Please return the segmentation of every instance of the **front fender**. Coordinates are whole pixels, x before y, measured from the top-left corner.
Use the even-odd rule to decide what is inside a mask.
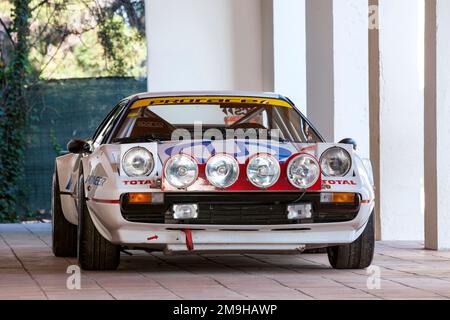
[[[72,154],[68,154],[56,158],[55,165],[55,172],[58,176],[60,196],[61,198],[61,204],[63,213],[66,220],[73,224],[78,225],[78,217],[76,201],[79,169],[79,162],[80,155]]]

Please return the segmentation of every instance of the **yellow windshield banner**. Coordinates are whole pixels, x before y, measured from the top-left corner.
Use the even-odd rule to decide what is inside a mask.
[[[146,98],[135,101],[131,107],[131,109],[135,109],[148,106],[157,105],[195,105],[202,104],[206,105],[211,104],[243,104],[252,106],[259,105],[265,105],[292,108],[291,104],[284,100],[271,98],[248,97],[232,96],[185,96],[183,97],[168,97]]]

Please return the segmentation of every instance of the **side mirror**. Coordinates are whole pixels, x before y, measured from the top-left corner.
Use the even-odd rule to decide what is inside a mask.
[[[349,144],[353,145],[353,149],[356,150],[357,150],[357,143],[354,139],[350,138],[345,138],[338,142],[344,144]]]
[[[90,153],[91,149],[91,147],[89,143],[83,140],[79,139],[71,139],[67,145],[67,150],[71,153],[77,154],[86,153]]]

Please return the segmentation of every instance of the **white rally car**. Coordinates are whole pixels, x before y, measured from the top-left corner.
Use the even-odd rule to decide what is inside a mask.
[[[370,265],[374,254],[374,193],[370,162],[361,160],[348,140],[343,143],[326,143],[311,123],[297,110],[289,99],[276,94],[260,94],[237,92],[212,92],[182,93],[147,93],[134,95],[123,100],[107,115],[90,140],[73,140],[68,143],[68,154],[56,158],[53,186],[53,251],[56,256],[78,256],[80,267],[90,270],[116,269],[119,265],[121,249],[161,250],[166,253],[187,252],[300,252],[306,249],[327,248],[330,263],[335,268],[364,268]]]

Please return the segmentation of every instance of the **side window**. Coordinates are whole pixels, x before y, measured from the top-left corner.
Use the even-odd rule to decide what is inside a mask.
[[[304,120],[302,116],[301,125],[301,131],[307,143],[316,143],[321,141],[321,140],[310,126],[307,121]]]
[[[124,106],[126,105],[127,101],[122,101],[121,103],[114,108],[99,127],[95,133],[94,135],[93,142],[93,147],[94,149],[98,148],[101,144],[106,135],[107,135],[113,126],[114,122],[117,117],[121,112]]]

